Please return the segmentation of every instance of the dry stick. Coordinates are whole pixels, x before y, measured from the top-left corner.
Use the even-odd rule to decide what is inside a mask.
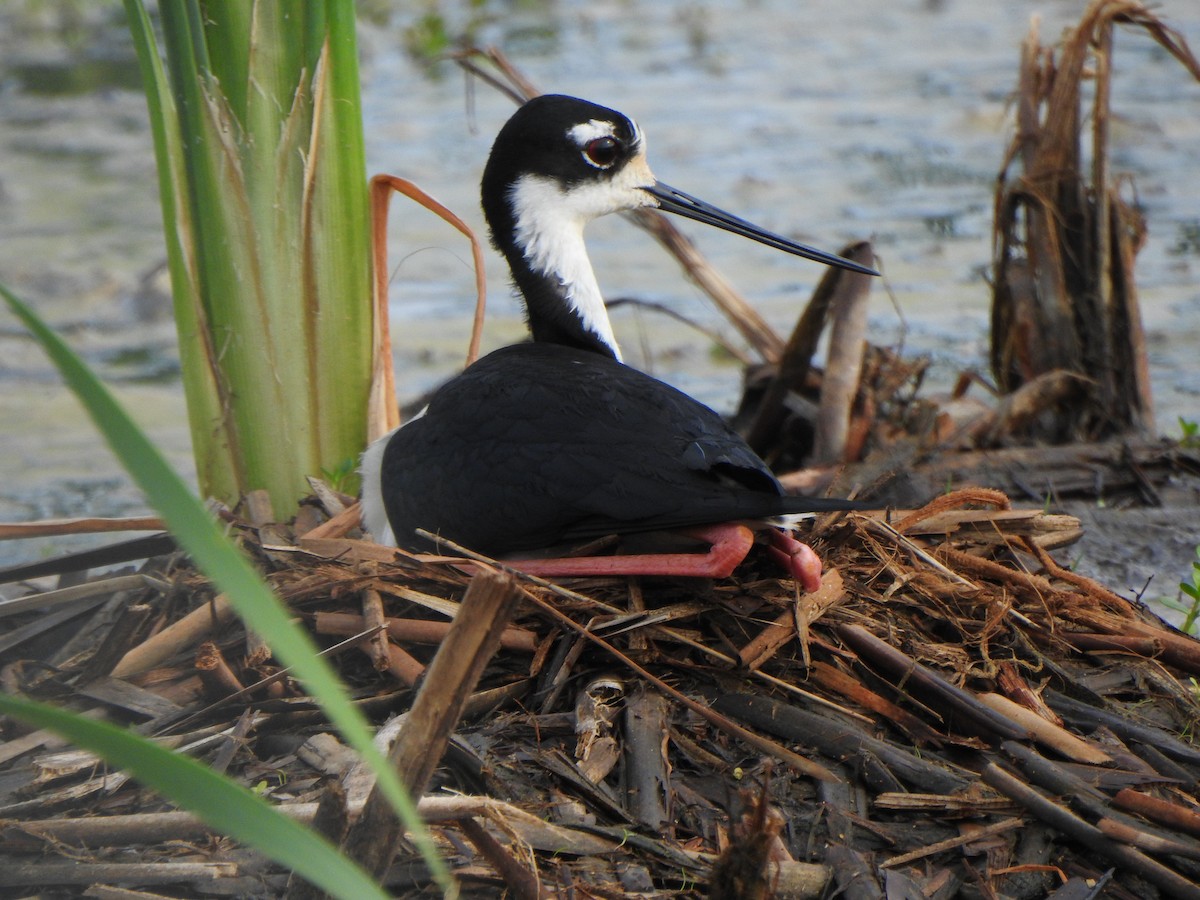
[[[403,684],[409,687],[414,687],[426,672],[426,667],[415,657],[399,646],[389,641],[386,647],[386,657],[385,670]]]
[[[125,654],[112,672],[112,677],[121,678],[150,669],[166,660],[180,650],[194,645],[218,627],[234,618],[235,612],[225,594],[219,594],[211,601],[197,608]]]
[[[9,844],[29,835],[53,843],[79,844],[94,847],[124,846],[172,840],[190,842],[201,841],[215,833],[214,829],[185,810],[168,812],[66,817],[24,821],[4,820],[0,825],[0,839]],[[554,852],[559,850],[581,856],[609,853],[618,846],[612,839],[552,823],[509,803],[489,797],[454,795],[420,797],[417,807],[423,821],[430,823],[451,822],[474,816],[492,817],[520,835],[521,839],[534,848]],[[274,809],[301,823],[311,823],[318,811],[318,802],[278,804]],[[364,800],[348,800],[348,813],[353,817],[361,810]]]
[[[174,717],[183,713],[183,707],[159,693],[145,689],[124,680],[107,677],[99,677],[86,684],[77,685],[75,690],[78,695],[92,699],[148,719],[156,720],[162,717]]]
[[[965,573],[977,578],[984,578],[1023,590],[1044,601],[1063,593],[1053,587],[1049,580],[1040,575],[1032,574],[974,554],[941,545],[934,550],[938,558],[954,566],[956,571]]]
[[[159,517],[104,518],[100,517],[81,517],[83,518],[52,519],[21,523],[0,523],[0,540],[32,538],[36,537],[131,531],[163,531],[166,526]]]
[[[1114,796],[1113,801],[1117,806],[1139,814],[1151,820],[1200,837],[1200,813],[1194,810],[1130,788],[1123,788]]]
[[[1049,514],[1033,509],[1010,510],[951,510],[934,515],[914,525],[906,525],[904,531],[907,535],[960,536],[971,541],[989,544],[1002,544],[1012,535],[1027,535],[1041,546],[1051,549],[1075,541],[1082,533],[1080,521],[1076,516],[1061,514]],[[896,510],[891,513],[896,520],[901,520],[909,511]]]
[[[608,837],[552,823],[543,816],[536,815],[509,803],[489,797],[437,795],[422,797],[418,804],[418,811],[425,822],[431,823],[461,820],[468,817],[484,816],[495,821],[508,832],[517,835],[520,841],[535,849],[550,852],[586,856],[610,853],[618,849],[618,841]]]
[[[643,688],[635,692],[627,701],[623,714],[625,744],[627,808],[634,819],[655,833],[664,833],[674,819],[669,812],[671,794],[666,746],[669,730],[669,710],[666,698]]]
[[[7,631],[0,638],[0,655],[20,645],[86,612],[94,607],[106,602],[102,595],[65,606],[51,613],[43,614],[31,619],[26,624]]]
[[[258,723],[258,719],[253,708],[246,707],[234,725],[226,734],[222,735],[216,752],[209,763],[209,767],[215,772],[224,775],[238,750],[246,746],[249,733]]]
[[[372,635],[361,646],[377,672],[388,672],[395,678],[409,687],[414,686],[425,672],[425,666],[409,653],[389,640],[390,631],[384,613],[381,595],[377,590],[368,589],[363,592],[363,605],[364,615],[360,617],[352,616],[347,617],[357,620],[357,627],[340,632],[344,634],[353,634],[363,631]]]
[[[894,523],[893,527],[900,533],[907,533],[917,525],[948,510],[957,509],[967,503],[989,504],[1003,510],[1011,510],[1011,499],[1001,491],[985,488],[969,487],[956,490],[938,497],[916,510],[909,513]]]
[[[457,823],[464,834],[487,860],[502,878],[506,886],[518,900],[537,900],[548,895],[543,891],[538,874],[522,864],[481,824],[472,818],[464,818]]]
[[[306,476],[306,480],[316,501],[326,514],[332,517],[344,512],[354,502],[353,498],[336,490],[323,480],[312,476]],[[306,534],[307,530],[300,533]]]
[[[1129,635],[1094,635],[1071,633],[1063,634],[1067,640],[1083,649],[1125,649],[1176,667],[1192,674],[1200,674],[1200,648],[1195,639],[1184,635],[1172,633],[1148,623],[1133,620],[1120,622],[1120,627],[1134,633]]]
[[[173,900],[167,895],[156,893],[151,893],[140,888],[136,890],[123,888],[111,885],[91,884],[80,896],[97,900]],[[227,888],[227,884],[221,886]]]
[[[806,626],[815,621],[828,609],[845,599],[846,593],[840,573],[834,568],[825,573],[819,590],[792,604],[754,638],[738,651],[739,662],[747,669],[756,670],[770,660],[780,648],[800,634],[800,625]]]
[[[1172,759],[1194,765],[1200,764],[1200,750],[1178,736],[1147,722],[1135,720],[1128,714],[1090,705],[1047,688],[1044,693],[1045,698],[1055,712],[1062,716],[1064,720],[1078,728],[1092,730],[1101,726],[1110,730],[1125,742],[1134,741],[1154,748]]]
[[[1048,722],[1060,727],[1064,724],[1062,718],[1049,707],[1040,693],[1031,687],[1012,661],[1002,661],[998,663],[997,685],[1005,696],[1033,711]]]
[[[392,191],[401,193],[433,212],[465,235],[471,243],[477,295],[475,315],[466,363],[470,365],[478,357],[486,299],[486,280],[482,245],[466,222],[409,180],[386,174],[379,174],[371,178],[372,256],[375,276],[373,289],[374,301],[373,370],[368,415],[368,440],[373,441],[399,426],[391,348],[387,289],[389,276],[386,239],[388,209]]]
[[[1007,798],[999,795],[983,797],[974,792],[954,795],[907,792],[887,792],[876,795],[871,804],[879,809],[962,815],[994,814],[1012,810],[1015,804]]]
[[[303,539],[311,539],[334,538],[342,537],[352,529],[360,526],[360,502],[356,501],[328,520],[305,533]]]
[[[401,731],[388,756],[412,796],[420,797],[444,752],[449,735],[458,722],[464,704],[499,645],[499,634],[514,611],[521,594],[511,575],[482,569],[472,580],[462,601],[463,614],[456,618],[452,630],[434,658]],[[367,800],[361,817],[348,834],[345,846],[347,854],[379,878],[386,872],[402,834],[401,824],[382,791],[376,786]]]
[[[1114,232],[1115,253],[1110,261],[1113,268],[1113,280],[1121,285],[1121,302],[1115,307],[1114,318],[1117,322],[1115,327],[1127,333],[1129,339],[1121,344],[1121,352],[1128,354],[1128,364],[1116,366],[1117,372],[1129,386],[1123,389],[1136,406],[1135,423],[1144,435],[1158,434],[1155,424],[1155,411],[1144,324],[1135,281],[1135,259],[1143,234],[1136,244],[1128,226],[1129,222],[1136,214],[1127,207],[1113,189],[1114,195],[1111,207],[1111,222],[1106,225]]]
[[[388,617],[382,622],[393,639],[425,644],[438,644],[444,640],[453,623],[431,620]],[[338,635],[353,635],[364,631],[363,617],[347,613],[317,612],[314,617],[313,629],[317,634]],[[508,626],[500,634],[500,647],[509,650],[531,653],[536,651],[538,644],[537,633],[515,626]]]
[[[853,285],[855,291],[863,289],[846,279],[850,273],[836,268],[829,268],[822,277],[778,357],[778,368],[768,385],[746,437],[751,447],[761,454],[777,436],[786,413],[785,402],[789,393],[800,390],[807,376],[831,307],[839,296]],[[870,243],[863,242],[843,248],[842,256],[870,265],[874,258]]]
[[[252,670],[262,666],[273,657],[273,653],[265,638],[256,631],[248,627],[245,630],[245,652],[244,667]]]
[[[211,641],[206,641],[201,644],[197,652],[194,667],[204,685],[206,693],[213,699],[223,699],[232,694],[246,690],[228,664],[216,643]]]
[[[1052,749],[1072,761],[1092,765],[1102,765],[1112,763],[1112,757],[1097,746],[1069,732],[1059,725],[1049,722],[1033,710],[1021,705],[1001,694],[985,692],[975,695],[978,701],[1028,730],[1037,742]]]
[[[1107,838],[1100,830],[1061,806],[1052,802],[1034,789],[1008,773],[995,763],[989,763],[984,769],[982,775],[984,782],[1018,803],[1037,818],[1086,847],[1135,872],[1173,897],[1200,900],[1200,887],[1168,868],[1132,848]]]
[[[66,743],[55,733],[45,729],[41,729],[0,742],[0,766],[23,754],[44,746],[50,749],[57,749]],[[108,715],[107,707],[92,707],[76,714],[91,719],[104,720]],[[1,823],[12,820],[0,820]],[[0,830],[4,825],[0,824]]]
[[[848,271],[839,271],[831,307],[832,317],[829,351],[821,386],[818,416],[815,424],[816,438],[810,461],[813,465],[836,464],[844,461],[854,403],[859,388],[866,345],[867,317],[872,276]],[[874,256],[869,243],[854,245],[849,252],[860,253],[865,265],[873,264]]]
[[[987,736],[994,736],[1009,740],[1029,739],[1028,731],[1011,720],[983,705],[970,693],[949,683],[918,662],[857,625],[841,625],[835,631],[865,662],[871,663],[888,675],[894,685],[906,692],[913,688],[927,697],[936,697],[942,710],[947,713],[956,713]]]
[[[889,858],[880,863],[880,868],[889,868],[907,864],[947,850],[953,849],[985,838],[992,837],[1025,825],[1025,820],[1020,818],[1008,818],[976,830]]]
[[[1001,749],[1021,771],[1030,782],[1056,795],[1071,797],[1074,803],[1104,805],[1105,794],[1080,774],[1042,755],[1021,742],[1006,741],[1001,744]]]
[[[164,583],[143,574],[134,574],[115,577],[33,594],[7,600],[0,600],[0,618],[34,610],[45,609],[66,604],[73,604],[92,597],[106,596],[122,592],[151,588],[165,591],[168,586]]]
[[[363,622],[365,628],[373,631],[373,635],[364,645],[364,650],[370,659],[376,671],[382,672],[389,668],[389,639],[385,624],[385,616],[381,596],[378,591],[367,589],[362,593]]]
[[[846,698],[860,707],[885,717],[917,743],[940,747],[944,743],[943,736],[914,714],[871,690],[855,677],[828,663],[818,660],[813,663],[810,672],[810,679],[828,690]]]
[[[1141,218],[1121,200],[1116,186],[1110,183],[1109,160],[1110,128],[1110,97],[1113,72],[1113,22],[1111,18],[1093,36],[1094,84],[1093,101],[1092,198],[1095,227],[1092,237],[1097,244],[1095,288],[1097,307],[1108,316],[1101,330],[1103,360],[1109,364],[1102,367],[1102,402],[1133,430],[1146,434],[1155,434],[1153,399],[1150,382],[1144,328],[1134,275],[1134,225]]]
[[[373,289],[372,368],[367,414],[367,440],[369,444],[400,426],[399,408],[396,402],[394,364],[391,348],[388,284],[389,278],[386,236],[391,189],[385,180],[378,182],[373,178],[370,183],[370,204],[372,247]]]
[[[128,596],[116,595],[110,602],[116,601],[122,605],[115,621],[106,632],[102,627],[97,628],[97,617],[93,617],[88,627],[94,652],[80,670],[77,683],[85,683],[95,678],[109,675],[113,668],[128,650],[142,627],[153,616],[153,609],[150,604],[128,602]],[[74,643],[74,637],[67,645],[69,649]],[[76,638],[83,639],[82,635],[77,633]]]
[[[1131,609],[1130,602],[1093,579],[1065,569],[1043,548],[1027,538],[1022,537],[1019,542],[1026,550],[1037,558],[1039,563],[1050,576],[1073,585],[1086,595],[1102,603],[1123,610]]]
[[[1102,833],[1122,843],[1132,845],[1157,855],[1173,855],[1195,860],[1200,858],[1200,851],[1197,847],[1156,834],[1149,833],[1133,825],[1106,817],[1097,820],[1096,826]]]
[[[1093,262],[1099,277],[1095,278],[1091,291],[1080,293],[1094,293],[1094,298],[1079,298],[1085,303],[1095,303],[1098,311],[1103,315],[1113,310],[1113,277],[1119,270],[1113,266],[1113,235],[1109,228],[1110,214],[1115,212],[1109,181],[1110,108],[1113,67],[1113,28],[1110,20],[1092,34],[1093,82],[1095,86],[1092,99],[1092,146],[1091,199],[1096,226],[1089,238],[1095,243]],[[1111,360],[1116,364],[1100,378],[1100,402],[1110,409],[1123,407],[1131,398],[1117,396],[1115,390],[1120,371],[1132,360],[1122,359],[1129,348],[1117,348],[1116,317],[1110,317],[1099,323],[1098,336],[1103,360]],[[1080,313],[1088,315],[1087,307],[1083,306]]]
[[[854,760],[864,783],[875,792],[898,791],[902,782],[924,792],[949,793],[965,790],[974,775],[943,759],[927,759],[894,743],[872,736],[874,722],[865,727],[853,722],[820,714],[761,693],[725,693],[715,699],[714,708],[782,739],[803,744],[826,757],[842,761]],[[842,781],[827,791],[821,785],[819,791],[838,808],[846,806],[850,788]]]
[[[541,93],[534,85],[507,57],[499,48],[489,46],[484,55],[492,61],[509,80],[510,84],[527,100]]]
[[[151,885],[179,882],[212,882],[239,874],[238,864],[229,862],[108,863],[20,863],[9,859],[0,869],[0,887],[63,885],[86,885],[94,883]]]

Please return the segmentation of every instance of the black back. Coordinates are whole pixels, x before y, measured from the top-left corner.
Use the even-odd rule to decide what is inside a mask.
[[[418,526],[490,555],[529,550],[606,535],[766,517],[836,507],[837,503],[785,495],[766,465],[715,412],[676,389],[606,356],[552,344],[522,344],[495,351],[437,390],[424,414],[399,430],[385,451],[382,473],[387,514],[399,545],[414,548],[427,546],[412,534]]]

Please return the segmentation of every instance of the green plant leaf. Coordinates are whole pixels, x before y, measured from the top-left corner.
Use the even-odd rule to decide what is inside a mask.
[[[365,443],[372,346],[368,198],[353,3],[349,0],[259,0],[253,3],[177,0],[159,3],[163,55],[142,0],[124,0],[146,91],[154,141],[190,426],[202,494],[233,504],[249,490],[266,489],[278,517],[289,518],[306,489],[305,478],[361,452]]]
[[[159,197],[162,211],[183,382],[198,479],[210,496],[235,496],[239,487],[230,429],[213,425],[223,421],[226,404],[218,379],[217,351],[212,342],[208,319],[202,305],[195,260],[193,233],[195,224],[189,210],[185,156],[181,143],[179,114],[168,78],[155,44],[154,29],[144,5],[136,0],[125,0],[128,22],[139,62],[157,163]]]
[[[254,848],[333,895],[347,900],[388,897],[365,871],[340,854],[337,849],[313,831],[299,824],[253,793],[195,761],[117,727],[23,698],[0,695],[0,713],[58,734],[133,774],[140,782],[156,790],[215,829]]]

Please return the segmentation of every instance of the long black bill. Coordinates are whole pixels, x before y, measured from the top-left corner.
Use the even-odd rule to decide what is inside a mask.
[[[657,200],[661,210],[699,221],[750,239],[771,247],[815,261],[868,275],[879,276],[878,271],[842,257],[802,245],[764,229],[661,182],[656,182],[654,186],[644,189]]]

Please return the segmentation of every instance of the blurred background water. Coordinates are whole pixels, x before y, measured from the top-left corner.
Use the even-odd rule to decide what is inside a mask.
[[[1082,13],[1082,0],[1013,0],[999,5],[963,0],[679,0],[516,0],[476,2],[362,3],[360,36],[369,169],[413,178],[483,232],[476,187],[491,139],[513,105],[484,84],[471,86],[452,64],[428,65],[414,49],[437,48],[442,32],[501,47],[541,89],[584,96],[637,117],[648,137],[651,162],[659,178],[764,225],[830,251],[863,237],[873,239],[887,277],[872,299],[873,340],[933,358],[932,388],[947,387],[962,369],[986,370],[991,206],[995,181],[1012,128],[1007,103],[1014,86],[1020,43],[1037,15],[1044,40],[1053,40]],[[134,57],[119,4],[29,0],[0,6],[0,279],[28,299],[101,371],[182,472],[192,469],[163,264],[164,256],[152,148]],[[1117,33],[1112,168],[1131,174],[1151,231],[1137,267],[1160,431],[1178,436],[1179,420],[1200,417],[1200,87],[1146,35]],[[0,521],[83,514],[126,515],[144,511],[143,502],[42,357],[6,314],[0,314]],[[410,398],[461,366],[473,302],[469,249],[451,228],[397,199],[392,218],[392,309],[401,394]],[[606,294],[659,302],[737,342],[735,334],[654,243],[627,223],[613,217],[590,226],[589,243]],[[703,335],[653,313],[622,308],[614,322],[629,361],[725,410],[737,400],[740,372]],[[710,258],[785,335],[821,275],[822,268],[686,222],[683,226]],[[499,258],[492,255],[486,349],[519,339],[523,327]],[[1157,8],[1170,24],[1200,46],[1200,4],[1175,0]],[[0,564],[46,552],[51,544],[0,543]]]

